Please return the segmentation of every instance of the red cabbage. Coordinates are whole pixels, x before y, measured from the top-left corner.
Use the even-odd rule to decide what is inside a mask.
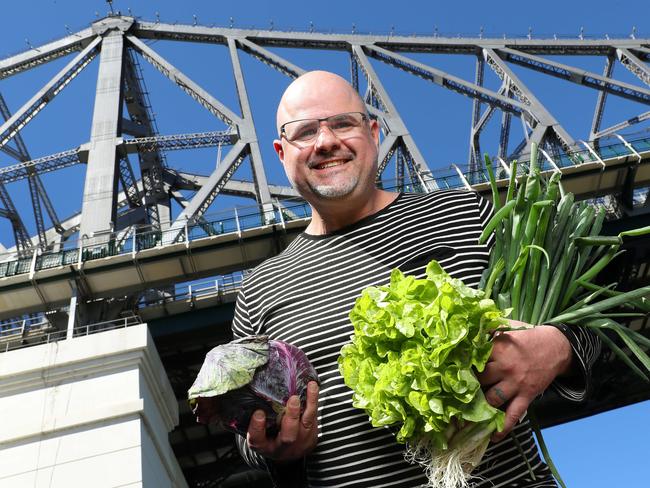
[[[221,423],[225,429],[246,435],[251,416],[256,409],[265,410],[267,434],[271,436],[276,434],[286,403],[290,396],[299,395],[303,408],[306,400],[306,388],[309,381],[313,380],[318,381],[317,375],[304,352],[297,347],[282,341],[270,340],[265,336],[250,336],[213,348],[207,355],[194,383],[188,392],[189,401],[198,422],[206,424],[216,422]]]

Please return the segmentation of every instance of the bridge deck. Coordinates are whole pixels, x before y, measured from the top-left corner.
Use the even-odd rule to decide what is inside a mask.
[[[301,201],[267,212],[256,209],[245,211],[235,209],[220,218],[188,225],[182,230],[148,231],[133,227],[113,234],[99,235],[62,250],[43,252],[35,251],[32,255],[20,258],[9,255],[0,265],[0,320],[67,305],[73,294],[72,281],[81,286],[84,296],[94,298],[119,296],[151,288],[250,268],[284,248],[309,223],[310,209],[306,203]],[[552,162],[549,158],[543,160],[542,169],[547,172],[562,171],[564,189],[583,199],[622,192],[626,183],[638,188],[650,185],[650,137],[629,142],[574,153]],[[470,181],[477,192],[489,194],[486,171],[465,174],[449,172],[437,175],[433,180],[439,189],[467,188]],[[506,189],[508,166],[497,166],[503,177],[497,182],[502,189]],[[403,187],[402,191],[422,191],[417,187]],[[524,172],[525,162],[518,166]]]

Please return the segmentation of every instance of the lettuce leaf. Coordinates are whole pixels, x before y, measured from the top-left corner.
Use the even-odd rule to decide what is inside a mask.
[[[353,391],[353,406],[366,410],[374,427],[393,426],[397,428],[397,440],[401,442],[425,442],[439,449],[446,449],[453,435],[467,425],[478,423],[491,423],[499,430],[503,427],[504,413],[487,403],[475,374],[483,370],[492,352],[491,333],[506,322],[505,316],[483,292],[466,286],[461,280],[450,277],[435,260],[427,266],[425,279],[406,276],[398,269],[392,271],[389,285],[365,288],[349,315],[354,328],[350,343],[343,346],[339,360],[339,368],[345,382]]]

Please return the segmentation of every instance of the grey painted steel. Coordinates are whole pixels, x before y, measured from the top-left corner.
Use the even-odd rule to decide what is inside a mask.
[[[645,84],[650,86],[650,68],[641,60],[627,49],[623,48],[617,48],[616,51],[619,61]]]
[[[30,166],[29,171],[28,183],[39,241],[40,246],[43,248],[47,247],[46,231],[41,204],[42,201],[55,228],[60,229],[60,224],[57,215],[37,172]],[[19,131],[13,138],[16,145],[19,161],[23,162],[32,160]],[[12,117],[7,104],[0,93],[0,113],[6,122]]]
[[[258,203],[263,204],[270,204],[271,198],[266,175],[260,150],[252,113],[250,106],[243,73],[239,59],[236,42],[233,38],[228,38],[228,47],[231,60],[238,98],[243,119],[242,124],[238,126],[240,138],[240,140],[248,145],[249,159],[250,160]]]
[[[519,115],[524,113],[534,118],[534,114],[530,113],[528,107],[524,104],[510,99],[488,89],[476,85],[414,60],[396,53],[387,50],[377,46],[366,46],[368,55],[385,62],[410,73],[421,76],[438,85],[467,96],[480,99],[483,102],[496,106],[502,110],[510,111]]]
[[[468,163],[471,171],[476,171],[480,166],[480,141],[479,139],[480,129],[477,129],[481,114],[481,101],[477,98],[473,100],[472,115],[470,130],[469,149]],[[478,86],[483,86],[484,74],[484,58],[478,54],[476,58],[475,77],[475,84]],[[492,109],[488,106],[488,110]]]
[[[626,39],[604,40],[451,38],[438,36],[369,35],[226,28],[139,22],[133,17],[112,15],[75,34],[0,61],[0,79],[81,50],[59,79],[55,78],[40,92],[48,94],[34,105],[23,106],[14,117],[15,127],[0,127],[5,136],[30,120],[56,92],[74,78],[76,62],[90,63],[100,41],[118,31],[127,36],[129,46],[230,127],[230,131],[158,136],[152,113],[147,111],[146,88],[140,84],[136,57],[125,50],[126,63],[122,77],[128,95],[126,102],[130,118],[116,121],[122,132],[138,136],[134,139],[116,138],[113,145],[122,170],[114,179],[122,178],[126,191],[118,195],[114,207],[119,210],[122,222],[136,218],[136,213],[127,211],[126,206],[141,202],[153,209],[162,209],[164,215],[148,221],[169,222],[172,216],[160,202],[168,202],[169,192],[179,189],[165,182],[164,151],[196,147],[231,145],[241,139],[241,148],[227,158],[232,164],[223,169],[223,178],[213,173],[210,189],[199,187],[185,210],[197,218],[206,211],[206,204],[220,193],[250,197],[255,184],[258,202],[275,198],[276,189],[265,180],[254,121],[245,112],[251,112],[238,55],[238,49],[294,79],[305,71],[276,52],[281,48],[325,49],[351,53],[352,80],[358,87],[358,68],[362,66],[369,80],[368,111],[380,120],[383,134],[380,150],[380,171],[393,159],[403,180],[407,171],[414,181],[430,173],[423,158],[367,58],[374,58],[473,99],[469,163],[480,164],[480,134],[497,109],[503,112],[499,154],[503,154],[510,138],[511,113],[517,115],[522,122],[524,137],[514,153],[524,152],[532,140],[556,146],[559,138],[566,147],[568,135],[532,103],[533,93],[510,81],[494,91],[483,86],[483,57],[478,58],[474,83],[463,80],[409,58],[402,53],[451,53],[475,56],[485,48],[502,60],[565,79],[597,90],[599,99],[592,124],[592,139],[605,136],[650,118],[649,111],[605,129],[600,128],[607,93],[646,104],[650,103],[650,90],[614,80],[606,70],[602,76],[539,57],[543,55],[616,55],[643,80],[648,70],[644,63],[650,56],[648,39]],[[242,115],[238,116],[144,43],[142,39],[161,39],[218,44],[228,47],[233,65]],[[88,161],[93,142],[81,145],[76,149],[32,160],[6,142],[0,149],[21,163],[0,169],[0,182],[8,183],[28,178],[35,212],[36,227],[42,241],[66,238],[77,224],[60,222],[39,178],[40,174]],[[246,156],[250,159],[256,177],[254,182],[227,181]],[[138,179],[127,161],[130,154],[137,154],[141,161],[142,178]],[[61,234],[44,228],[41,204]],[[513,87],[526,103],[511,98],[508,90]],[[155,164],[158,177],[147,177],[149,164]],[[93,173],[89,166],[87,175],[90,179]],[[20,111],[24,120],[15,119]]]
[[[0,79],[8,77],[75,52],[83,50],[95,36],[91,27],[65,37],[40,46],[2,60],[0,60]]]
[[[0,128],[0,146],[3,146],[10,140],[41,110],[82,70],[90,63],[96,54],[96,48],[102,39],[96,38],[42,88],[9,119]]]
[[[591,127],[589,140],[593,140],[599,132],[602,121],[602,119],[608,91],[600,90],[598,94],[596,105]],[[611,55],[606,58],[605,66],[603,73],[603,77],[608,78],[612,77],[614,66],[614,57]]]
[[[128,139],[121,142],[118,146],[119,152],[134,153],[155,151],[159,149],[167,151],[195,148],[214,147],[218,145],[232,145],[236,139],[236,135],[229,131],[211,131],[209,132],[182,134]],[[0,168],[0,182],[5,183],[13,182],[28,178],[32,167],[40,174],[60,169],[87,162],[89,144],[85,144],[77,148],[64,151],[32,160]]]
[[[124,59],[124,35],[120,30],[110,31],[103,39],[101,50],[94,109],[87,169],[83,197],[80,235],[90,237],[97,233],[113,229],[116,223],[117,169],[117,138],[120,134],[120,123],[122,119],[122,78]]]
[[[147,222],[157,228],[162,228],[162,222],[171,222],[171,209],[169,197],[163,185],[164,154],[159,147],[154,146],[151,151],[138,151],[138,156],[143,186],[143,193],[139,205],[144,205],[147,211]],[[125,68],[124,85],[126,106],[131,120],[141,127],[144,137],[157,137],[157,131],[153,113],[149,104],[139,64],[134,56],[126,49],[125,56]],[[125,189],[127,193],[140,198],[138,192],[131,189]]]
[[[538,71],[598,90],[604,90],[611,94],[632,100],[641,103],[650,104],[650,90],[606,77],[584,70],[572,67],[561,63],[518,51],[510,48],[498,49],[499,53],[503,54],[505,60],[522,66],[531,69]]]
[[[525,153],[529,152],[530,144],[535,142],[541,145],[544,136],[549,129],[553,130],[556,135],[565,149],[575,144],[574,140],[564,129],[555,118],[514,73],[493,49],[487,48],[483,48],[483,54],[485,59],[488,64],[503,81],[508,81],[508,91],[512,91],[519,99],[522,102],[529,106],[540,125],[545,126],[544,132],[542,133],[535,128],[534,134],[541,133],[538,137],[532,138],[526,145],[523,151]],[[500,157],[504,156],[504,150],[507,143],[510,122],[508,118],[504,118],[502,125],[502,129],[500,145]]]
[[[269,51],[245,38],[238,38],[237,42],[242,50],[253,56],[259,60],[290,77],[295,78],[305,73],[305,70],[297,66],[278,55]]]
[[[366,56],[361,46],[357,45],[352,45],[352,53],[357,59],[357,64],[362,70],[368,81],[368,84],[372,89],[381,102],[384,109],[382,116],[384,122],[384,126],[387,127],[390,134],[397,136],[394,144],[402,144],[412,160],[413,170],[417,172],[420,181],[429,178],[431,171],[415,142],[409,132],[398,111]],[[435,184],[432,186],[425,183],[424,188],[429,191],[436,189]],[[418,183],[417,179],[414,183]]]
[[[639,115],[626,120],[607,128],[600,131],[592,137],[592,139],[599,138],[611,135],[621,130],[643,121],[650,119],[650,111],[647,111]]]
[[[189,205],[178,215],[171,227],[172,230],[182,231],[187,221],[202,216],[204,212],[239,166],[246,155],[245,151],[247,144],[239,140],[230,150],[224,159],[193,198]]]
[[[436,35],[429,36],[354,34],[327,33],[218,27],[211,27],[196,25],[167,24],[158,22],[137,21],[132,29],[139,38],[160,39],[215,44],[225,44],[227,37],[244,37],[261,46],[272,47],[348,50],[348,44],[374,44],[391,49],[407,52],[434,53],[475,54],[477,46],[496,48],[511,47],[531,54],[562,55],[607,55],[613,45],[625,48],[636,49],[650,42],[646,39],[619,39],[615,40],[595,39],[556,39],[550,38],[532,39],[518,38],[448,37]]]
[[[30,172],[32,167],[40,174],[72,166],[87,161],[87,149],[77,148],[46,156],[37,159],[0,168],[0,183],[8,183],[18,181],[29,177]]]
[[[12,225],[12,229],[17,249],[20,251],[29,250],[32,246],[32,242],[20,215],[17,211],[9,194],[4,184],[0,183],[0,200],[5,208],[3,216],[9,219]]]
[[[214,97],[152,49],[137,38],[132,35],[127,35],[127,39],[131,44],[140,54],[163,74],[187,93],[213,114],[228,125],[239,125],[243,122],[239,117]]]

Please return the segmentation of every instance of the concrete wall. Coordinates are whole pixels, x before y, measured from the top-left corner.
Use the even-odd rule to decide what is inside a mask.
[[[168,442],[168,433],[178,422],[177,403],[146,325],[143,324],[0,354],[0,486],[10,488],[73,488],[78,487],[109,488],[120,487],[183,488],[187,486]]]

